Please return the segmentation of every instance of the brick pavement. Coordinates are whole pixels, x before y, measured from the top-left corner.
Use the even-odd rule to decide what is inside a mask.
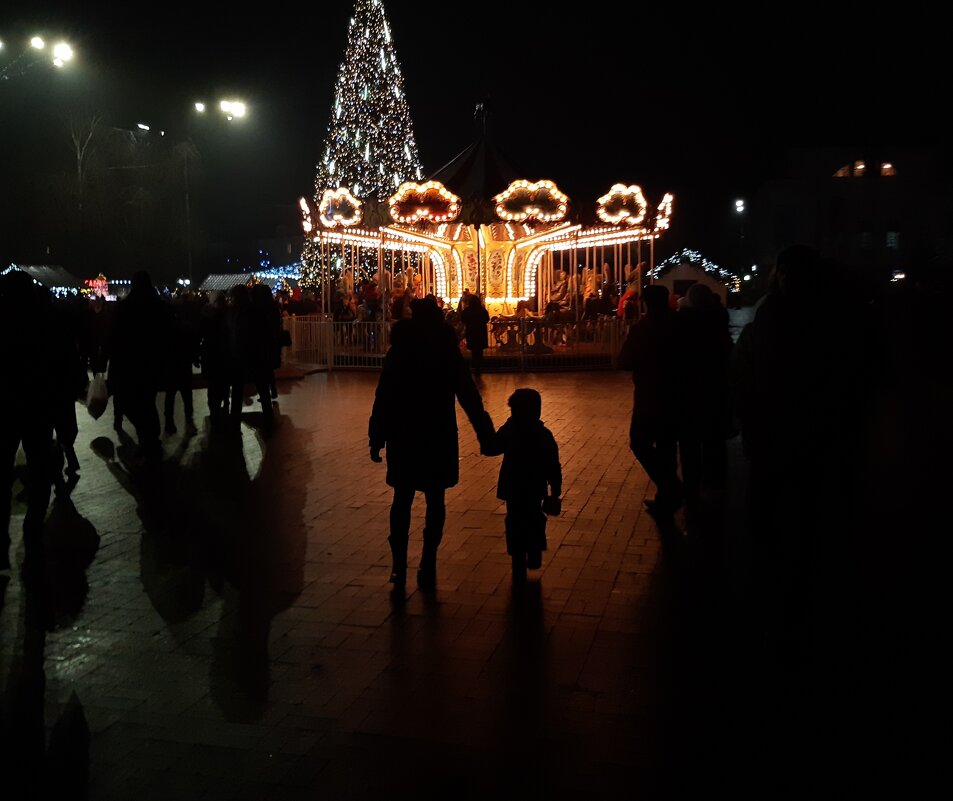
[[[22,686],[27,724],[51,732],[71,704],[80,704],[90,732],[89,787],[93,799],[501,798],[535,795],[557,798],[657,797],[696,781],[714,786],[713,763],[721,721],[731,719],[731,689],[718,686],[729,645],[717,639],[723,626],[697,638],[677,586],[686,576],[672,570],[673,552],[641,505],[649,483],[626,446],[632,385],[625,374],[607,372],[485,376],[480,383],[487,408],[498,426],[506,418],[505,399],[517,386],[535,386],[543,394],[543,417],[559,443],[564,475],[563,516],[550,520],[543,567],[522,589],[512,587],[503,537],[503,506],[494,496],[499,460],[480,457],[472,429],[460,417],[461,483],[448,492],[446,533],[438,564],[438,591],[428,598],[409,583],[405,600],[391,596],[386,538],[390,495],[382,467],[368,460],[365,430],[378,374],[335,372],[282,382],[278,431],[266,441],[257,433],[255,407],[247,407],[241,437],[164,438],[166,464],[151,475],[135,468],[130,437],[113,432],[111,411],[95,422],[79,409],[81,478],[70,496],[61,495],[51,510],[52,551],[68,554],[55,561],[54,623],[46,632],[29,623],[28,595],[16,570],[2,589],[0,670],[9,694]],[[423,499],[418,496],[411,534],[412,567],[420,553]],[[19,505],[12,524],[17,562],[22,560]],[[720,766],[726,782],[736,781],[730,759]],[[711,593],[707,621],[723,614]],[[426,420],[408,420],[426,437]],[[205,410],[204,392],[197,392],[196,409]]]

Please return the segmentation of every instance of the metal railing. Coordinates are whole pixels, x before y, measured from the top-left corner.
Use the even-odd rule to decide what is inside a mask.
[[[495,319],[488,323],[488,347],[484,352],[484,370],[489,371],[520,371],[608,369],[614,368],[627,329],[624,321],[613,318],[573,321],[556,321],[539,318]],[[284,318],[284,327],[291,333],[291,347],[285,352],[288,360],[330,369],[380,369],[389,346],[390,322],[335,322],[326,316],[311,315]],[[461,340],[462,353],[469,359],[469,352]]]

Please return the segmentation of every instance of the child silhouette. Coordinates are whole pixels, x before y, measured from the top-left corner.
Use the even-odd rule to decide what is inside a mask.
[[[546,514],[559,515],[562,477],[557,444],[552,434],[541,420],[541,396],[535,389],[523,388],[515,391],[507,401],[512,415],[483,446],[482,453],[489,456],[503,454],[496,497],[506,502],[507,511],[505,525],[507,552],[511,555],[514,580],[525,578],[527,568],[534,569],[541,567],[542,551],[546,550]]]

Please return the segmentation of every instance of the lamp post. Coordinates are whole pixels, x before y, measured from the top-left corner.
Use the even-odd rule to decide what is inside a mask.
[[[745,236],[744,223],[745,219],[746,205],[745,200],[738,198],[735,202],[735,211],[739,221],[739,227],[738,252],[737,257],[739,268],[739,273],[744,271],[744,266],[746,263],[744,242]]]
[[[195,147],[192,138],[190,125],[183,156],[185,188],[185,202],[188,274],[190,284],[194,284],[192,244],[190,190],[189,159]],[[224,99],[218,102],[217,106],[228,122],[244,118],[247,113],[247,106],[243,101]],[[203,115],[207,114],[207,104],[203,101],[196,101],[193,107],[196,114]]]
[[[185,148],[183,161],[184,165],[185,203],[186,227],[187,257],[188,278],[191,286],[194,282],[191,225],[190,194],[189,163],[189,158],[192,145],[191,137],[190,137]]]
[[[8,63],[0,66],[0,81],[6,81],[21,76],[36,65],[47,59],[56,68],[61,68],[74,58],[74,52],[71,46],[63,40],[48,48],[47,43],[43,37],[36,35],[29,40],[29,46],[19,53]],[[0,56],[6,51],[6,43],[0,40]]]
[[[193,240],[192,233],[191,192],[191,182],[190,161],[198,152],[193,139],[192,130],[191,118],[186,127],[186,137],[175,149],[181,150],[183,163],[185,225],[187,268],[188,279],[190,286],[194,284]],[[221,100],[215,107],[224,115],[227,121],[244,118],[247,114],[247,106],[244,102],[235,100]],[[208,112],[208,105],[203,101],[196,101],[193,105],[194,113],[203,116]],[[149,131],[151,127],[143,123],[139,123],[138,128],[145,131]],[[160,134],[165,135],[163,130]]]

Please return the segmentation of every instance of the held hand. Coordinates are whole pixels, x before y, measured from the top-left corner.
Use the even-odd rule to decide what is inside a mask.
[[[373,462],[378,463],[382,463],[383,459],[380,454],[380,448],[370,448],[370,457]]]
[[[478,441],[480,448],[480,454],[483,456],[494,456],[500,453],[493,448],[495,433],[492,429],[487,433],[482,431],[478,436]]]

